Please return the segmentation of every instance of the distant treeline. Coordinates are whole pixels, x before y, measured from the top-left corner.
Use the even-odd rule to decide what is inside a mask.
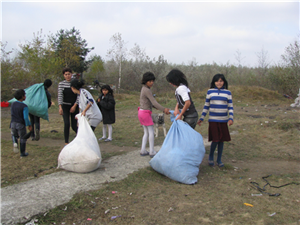
[[[80,37],[80,32],[73,28],[70,30],[61,30],[55,35],[50,35],[46,41],[41,32],[34,36],[32,41],[20,46],[20,51],[14,50],[10,52],[5,51],[6,44],[1,44],[2,57],[1,58],[1,101],[12,99],[12,90],[16,88],[25,88],[35,83],[40,83],[47,79],[52,79],[53,85],[49,90],[53,97],[57,97],[57,85],[63,79],[62,70],[65,67],[70,67],[76,73],[81,75],[88,85],[94,85],[94,80],[114,86],[119,93],[130,92],[138,92],[141,88],[141,78],[143,73],[150,71],[154,73],[156,77],[155,84],[152,92],[159,93],[173,92],[174,88],[166,81],[165,77],[172,68],[179,68],[186,76],[191,90],[196,92],[208,89],[213,76],[218,73],[224,74],[230,85],[239,86],[258,86],[277,91],[282,94],[286,94],[292,96],[293,98],[297,96],[300,86],[300,72],[299,37],[292,43],[287,46],[280,62],[270,65],[266,51],[257,54],[258,58],[258,66],[254,68],[240,65],[240,51],[237,55],[238,66],[231,63],[221,64],[214,63],[210,64],[198,65],[197,61],[192,61],[188,64],[175,64],[169,63],[162,54],[156,58],[151,59],[146,55],[145,50],[141,49],[137,44],[129,51],[126,50],[125,43],[122,39],[121,34],[117,33],[110,39],[114,46],[108,50],[107,56],[111,60],[104,61],[101,56],[95,55],[86,60],[87,54],[95,48],[87,48],[87,42]]]

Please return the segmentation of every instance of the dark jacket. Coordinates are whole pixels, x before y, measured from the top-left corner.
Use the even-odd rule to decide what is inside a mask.
[[[115,123],[115,101],[112,95],[111,94],[107,94],[104,98],[103,94],[100,94],[98,99],[100,99],[100,102],[97,102],[97,104],[99,107],[102,114],[103,120],[103,124],[111,124]]]
[[[48,108],[50,108],[52,104],[51,99],[51,95],[45,86],[45,90],[48,103]]]

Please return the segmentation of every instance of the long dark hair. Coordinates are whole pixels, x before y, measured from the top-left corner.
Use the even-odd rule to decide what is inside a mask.
[[[113,92],[112,88],[108,85],[104,85],[100,88],[102,89],[100,91],[102,95],[102,90],[104,89],[108,90],[108,94],[112,94],[110,95],[114,96],[113,93]]]
[[[172,69],[168,74],[166,77],[166,80],[170,83],[176,86],[180,86],[178,85],[183,84],[188,87],[188,82],[185,75],[184,74],[184,73],[177,69]]]
[[[212,80],[210,88],[216,88],[215,83],[216,82],[221,78],[224,82],[223,88],[224,87],[226,89],[228,89],[228,83],[224,75],[222,74],[218,74],[214,75],[214,76]]]

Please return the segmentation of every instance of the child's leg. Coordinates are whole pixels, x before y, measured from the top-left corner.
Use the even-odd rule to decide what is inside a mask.
[[[18,147],[18,136],[19,138],[18,131],[16,129],[15,125],[17,124],[13,123],[11,125],[11,133],[13,144],[13,150],[16,154],[17,153],[19,152]]]
[[[147,126],[143,126],[144,132],[144,134],[142,140],[141,152],[139,153],[144,154],[145,154],[147,153],[146,148],[146,146],[149,135]]]
[[[212,161],[213,163],[214,159],[214,152],[218,143],[219,142],[212,142],[211,144],[209,156],[209,161]]]
[[[108,130],[108,139],[112,140],[112,125],[111,124],[107,124]]]
[[[15,128],[11,128],[11,133],[13,144],[18,144],[18,134],[16,129]]]
[[[63,112],[64,128],[64,133],[65,143],[69,143],[69,139],[70,125],[70,107],[66,105],[62,105]]]
[[[76,118],[75,117],[79,112],[78,106],[73,114],[72,112],[70,116],[71,118],[71,126],[73,131],[77,134],[78,129],[77,122],[78,122]]]
[[[105,139],[106,138],[106,134],[107,126],[106,124],[103,124],[103,128],[102,131],[103,129],[103,134],[102,139]]]
[[[32,127],[31,136],[33,139],[34,141],[35,135],[35,131],[34,133],[35,129],[35,116],[29,113],[29,116]]]
[[[147,126],[149,137],[149,141],[150,155],[155,155],[156,153],[154,150],[154,129],[153,125],[151,126]]]
[[[26,150],[26,143],[27,139],[23,138],[27,133],[26,134],[26,129],[25,125],[21,124],[17,124],[16,128],[17,128],[20,138],[20,156],[23,157],[27,156],[29,154],[25,152]]]
[[[40,138],[40,117],[36,116],[34,116],[34,121],[36,130],[35,137],[35,138],[37,142]],[[34,132],[33,130],[32,132]]]
[[[218,142],[218,153],[217,162],[220,166],[222,163],[221,159],[223,150],[224,142]]]

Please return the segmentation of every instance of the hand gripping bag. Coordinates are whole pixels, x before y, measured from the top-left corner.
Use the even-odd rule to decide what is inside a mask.
[[[26,94],[26,98],[24,102],[28,107],[29,113],[36,116],[40,117],[45,120],[49,121],[48,114],[48,102],[45,90],[44,85],[43,83],[39,83],[31,86],[25,89],[24,89]],[[10,100],[7,102],[12,103],[16,101],[18,101],[14,98]]]
[[[78,129],[77,135],[74,140],[64,147],[61,151],[58,157],[58,167],[73,172],[84,173],[93,171],[99,168],[102,160],[101,155],[100,148],[97,139],[88,122],[85,116],[80,115],[82,114],[78,114],[76,115],[79,124]]]
[[[165,139],[161,148],[157,154],[151,159],[149,163],[154,170],[176,181],[186,184],[193,184],[197,182],[197,176],[199,172],[199,167],[204,157],[205,153],[205,148],[203,143],[203,139],[200,133],[199,133],[192,128],[186,123],[181,120],[175,121],[175,118],[171,116],[171,120],[173,123]]]

